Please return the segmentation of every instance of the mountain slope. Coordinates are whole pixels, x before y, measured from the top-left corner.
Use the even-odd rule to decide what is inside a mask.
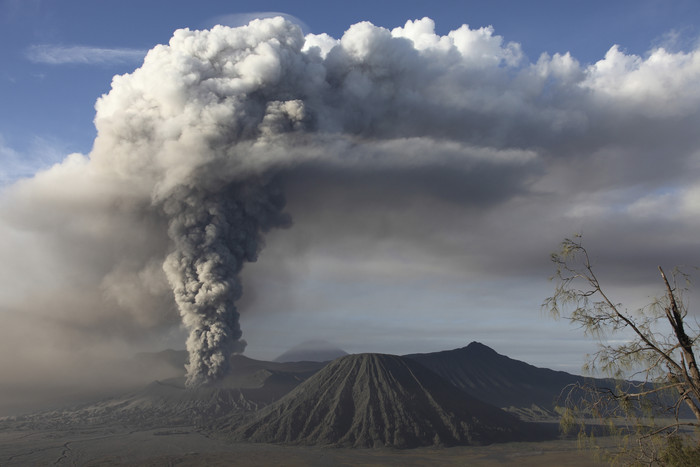
[[[483,401],[502,408],[509,407],[530,409],[534,405],[546,411],[552,411],[564,388],[569,384],[585,382],[586,378],[559,371],[537,367],[499,354],[492,349],[478,342],[472,342],[466,347],[453,350],[422,354],[412,354],[404,356],[424,365],[467,393]]]
[[[233,439],[261,442],[318,445],[330,444],[357,447],[390,446],[401,448],[434,445],[460,445],[481,444],[527,438],[533,436],[517,418],[501,410],[470,397],[415,361],[397,356],[378,354],[361,354],[342,357],[329,364],[286,396],[258,412],[251,420],[236,428],[235,420],[230,421]]]

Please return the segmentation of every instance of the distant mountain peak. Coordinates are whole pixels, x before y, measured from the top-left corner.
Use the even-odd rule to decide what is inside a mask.
[[[477,341],[471,341],[466,347],[466,348],[471,349],[483,349],[494,350],[482,343]]]
[[[424,365],[470,395],[498,407],[530,408],[534,405],[552,413],[563,388],[570,384],[582,381],[582,377],[545,368],[539,368],[524,362],[510,358],[479,342],[472,342],[465,347],[453,350],[422,354],[405,355]]]
[[[467,345],[464,349],[468,350],[472,352],[484,353],[493,354],[499,354],[495,350],[490,347],[477,341],[473,341]]]
[[[293,347],[273,360],[276,362],[289,362],[308,361],[321,362],[334,360],[337,358],[348,355],[348,353],[327,341],[320,339],[314,339],[305,341]]]
[[[304,341],[296,346],[294,347],[319,347],[324,348],[333,346],[329,341],[322,339],[310,339]]]

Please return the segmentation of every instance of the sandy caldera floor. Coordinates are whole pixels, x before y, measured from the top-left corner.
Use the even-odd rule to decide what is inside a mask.
[[[528,466],[558,465],[577,466],[606,465],[595,460],[591,452],[578,450],[575,440],[566,440],[526,443],[509,443],[478,447],[425,448],[402,450],[384,448],[372,449],[356,449],[325,447],[286,446],[248,443],[231,443],[211,438],[191,427],[164,428],[134,431],[116,427],[101,427],[66,431],[58,430],[15,430],[6,428],[0,431],[0,466],[60,465],[93,466],[115,465],[172,466],[228,465],[245,466],[288,466],[292,465],[315,466],[349,466],[426,465],[437,466],[460,465],[497,466],[511,465]]]

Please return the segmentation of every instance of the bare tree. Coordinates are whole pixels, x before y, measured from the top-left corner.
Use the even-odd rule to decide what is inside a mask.
[[[689,283],[689,276],[677,270],[668,278],[659,266],[660,278],[666,292],[646,307],[632,312],[612,300],[596,276],[588,252],[582,245],[580,235],[562,242],[560,251],[551,256],[556,267],[554,295],[545,300],[542,307],[556,318],[564,317],[598,339],[598,351],[590,356],[584,370],[594,374],[601,372],[609,378],[606,383],[599,380],[569,388],[565,394],[561,425],[565,430],[578,425],[582,439],[591,439],[591,426],[604,425],[622,441],[612,452],[621,460],[635,454],[634,460],[648,465],[683,463],[700,452],[696,442],[690,440],[686,432],[700,427],[700,373],[696,356],[696,343],[699,335],[697,324],[690,322],[683,297]],[[679,461],[669,455],[682,455]]]

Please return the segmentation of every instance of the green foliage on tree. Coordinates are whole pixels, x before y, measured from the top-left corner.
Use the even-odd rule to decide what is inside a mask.
[[[609,378],[568,387],[562,396],[561,425],[564,431],[578,430],[581,442],[589,446],[598,446],[596,434],[616,435],[617,447],[606,451],[613,463],[648,465],[699,465],[700,450],[694,430],[700,427],[700,375],[696,354],[700,330],[696,322],[689,318],[684,299],[690,277],[676,269],[669,279],[659,266],[660,278],[665,292],[642,309],[631,311],[614,301],[597,277],[589,253],[582,244],[580,235],[562,242],[560,250],[551,257],[556,267],[554,294],[543,302],[543,308],[556,318],[564,317],[598,340],[598,351],[590,356],[584,370],[592,374],[603,374]]]

